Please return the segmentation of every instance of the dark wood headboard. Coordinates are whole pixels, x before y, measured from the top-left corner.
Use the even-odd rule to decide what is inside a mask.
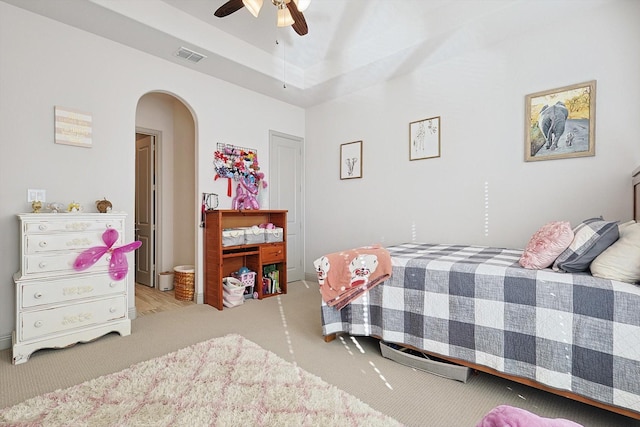
[[[638,222],[640,222],[640,167],[636,168],[632,174],[633,192],[634,219]]]

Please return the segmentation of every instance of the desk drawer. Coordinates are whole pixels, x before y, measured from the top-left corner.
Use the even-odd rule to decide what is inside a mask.
[[[285,260],[285,251],[284,244],[271,244],[262,246],[260,250],[261,260],[262,264],[269,263],[281,262]]]

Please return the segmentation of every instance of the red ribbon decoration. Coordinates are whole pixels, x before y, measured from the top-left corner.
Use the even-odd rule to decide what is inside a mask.
[[[230,178],[228,178],[227,195],[229,197],[233,196],[232,195],[232,179]],[[214,178],[214,182],[215,181],[221,176],[218,174],[216,174]]]

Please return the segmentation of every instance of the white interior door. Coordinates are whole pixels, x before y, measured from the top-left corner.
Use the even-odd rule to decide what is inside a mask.
[[[303,159],[303,139],[270,130],[270,150],[269,154],[270,162],[269,201],[269,209],[288,209],[287,220],[287,280],[290,282],[304,279],[304,242],[302,209],[303,193],[303,175],[302,171]]]
[[[143,243],[135,253],[135,277],[136,283],[154,287],[154,235],[155,231],[154,194],[154,167],[155,163],[154,152],[154,135],[136,134],[136,168],[135,177],[136,181],[135,202],[135,238]]]

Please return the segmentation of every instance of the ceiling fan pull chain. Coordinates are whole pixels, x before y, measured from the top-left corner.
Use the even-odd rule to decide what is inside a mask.
[[[283,88],[287,89],[286,88],[286,57],[285,59],[286,51],[286,46],[284,42],[283,45]]]
[[[286,68],[285,49],[285,45],[284,42],[282,46],[283,50],[283,88],[287,89],[286,88]],[[277,38],[275,41],[276,45],[278,45],[280,44]]]

